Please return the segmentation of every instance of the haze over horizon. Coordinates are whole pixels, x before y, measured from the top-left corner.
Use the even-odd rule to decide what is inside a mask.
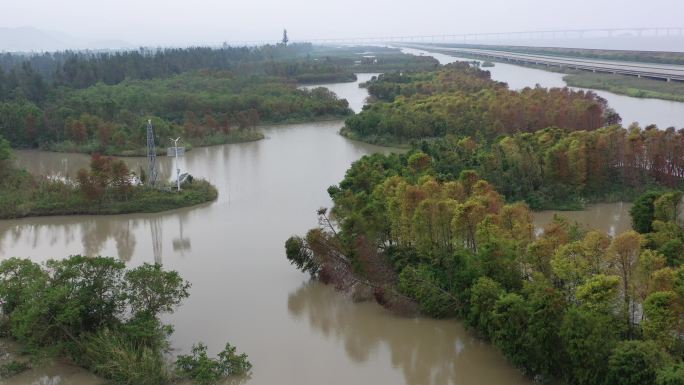
[[[657,27],[682,27],[680,16],[684,11],[684,4],[667,0],[651,0],[648,5],[651,10],[667,10],[667,12],[648,12],[648,19],[644,18],[643,2],[610,0],[578,0],[560,10],[557,2],[537,0],[491,0],[485,3],[446,0],[396,1],[382,0],[371,2],[356,0],[341,2],[298,0],[285,1],[271,0],[237,1],[199,0],[191,2],[176,0],[149,0],[144,2],[129,0],[111,1],[65,0],[58,3],[48,0],[26,0],[6,3],[0,17],[0,27],[6,37],[0,39],[0,50],[25,50],[58,49],[60,44],[68,48],[116,48],[144,46],[182,46],[244,41],[277,40],[285,27],[293,40],[318,38],[373,37],[392,35],[419,35],[594,28]],[[39,42],[43,39],[52,40],[45,47],[31,46],[31,39]],[[23,42],[19,37],[21,31],[35,35]]]

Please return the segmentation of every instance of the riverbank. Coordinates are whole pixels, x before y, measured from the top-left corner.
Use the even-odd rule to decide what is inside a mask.
[[[218,193],[215,187],[205,180],[196,180],[191,183],[185,183],[179,193],[172,186],[162,189],[141,186],[133,187],[126,199],[110,199],[106,197],[99,200],[90,200],[74,188],[64,183],[54,181],[50,182],[38,183],[34,190],[6,190],[0,193],[0,219],[10,219],[45,216],[80,215],[110,215],[134,213],[153,213],[193,206],[217,200]]]
[[[344,137],[348,139],[361,142],[384,147],[401,149],[406,150],[411,148],[412,146],[410,142],[402,141],[396,139],[389,136],[381,136],[375,135],[363,136],[359,135],[351,129],[345,126],[340,129],[339,134]]]

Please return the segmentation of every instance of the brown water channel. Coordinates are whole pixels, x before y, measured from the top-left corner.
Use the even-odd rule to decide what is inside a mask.
[[[191,297],[166,321],[175,325],[172,341],[175,352],[187,352],[194,341],[204,341],[215,354],[228,340],[249,355],[255,369],[247,384],[261,385],[410,384],[506,385],[531,384],[492,347],[473,337],[458,321],[397,317],[372,303],[355,303],[330,288],[312,282],[289,265],[284,255],[284,242],[290,235],[299,234],[316,225],[315,209],[331,205],[325,189],[340,180],[351,163],[366,154],[391,150],[345,139],[337,134],[343,122],[325,122],[265,128],[266,139],[258,142],[198,148],[187,153],[180,167],[196,176],[207,178],[220,190],[219,200],[210,204],[158,214],[52,217],[0,221],[0,257],[28,257],[37,261],[77,254],[116,256],[132,265],[155,261],[175,270],[192,283]],[[88,164],[88,156],[19,150],[17,163],[35,173],[67,177]],[[35,369],[0,384],[95,384],[100,380],[78,369],[59,362]],[[583,214],[569,213],[576,219],[615,232],[625,227],[623,205],[600,205]],[[361,106],[367,92],[349,84],[327,86],[349,99],[356,110]],[[162,176],[169,177],[172,167],[171,158],[159,158]],[[133,169],[145,164],[142,158],[125,158]],[[547,212],[537,215],[540,224],[553,218]],[[370,75],[360,75],[359,81],[366,81]]]

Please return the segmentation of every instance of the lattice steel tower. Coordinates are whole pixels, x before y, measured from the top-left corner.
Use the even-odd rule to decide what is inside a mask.
[[[156,149],[151,119],[148,119],[147,130],[147,146],[148,168],[148,183],[153,186],[156,184],[158,176],[156,166]]]

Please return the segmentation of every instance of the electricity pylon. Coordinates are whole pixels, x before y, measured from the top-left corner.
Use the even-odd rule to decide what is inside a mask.
[[[153,186],[156,184],[158,176],[156,166],[156,149],[151,119],[148,119],[147,130],[147,146],[148,168],[148,181],[149,185]]]

